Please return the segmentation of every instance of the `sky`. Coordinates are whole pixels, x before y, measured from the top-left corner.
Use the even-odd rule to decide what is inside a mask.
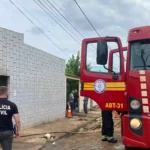
[[[81,44],[83,37],[78,34],[59,14],[56,10],[49,5],[48,0],[11,0],[16,5],[39,27],[40,31],[28,20],[10,3],[10,0],[0,0],[0,27],[12,30],[24,34],[24,42],[29,45],[33,46],[63,59],[68,60],[72,54],[77,54],[77,51],[81,51]],[[127,46],[127,37],[129,29],[136,27],[148,25],[150,24],[150,0],[86,0],[77,0],[77,1],[93,25],[101,36],[118,36],[122,40],[123,46]],[[90,25],[85,18],[73,0],[49,0],[73,25],[85,38],[94,37],[98,36]],[[48,14],[43,11],[36,3],[36,2],[45,4],[48,12]],[[50,41],[52,40],[59,47],[57,47]],[[17,3],[19,2],[24,8],[23,8]],[[56,20],[59,19],[56,23],[52,18]],[[58,24],[59,20],[62,22]],[[34,19],[35,17],[39,22]],[[42,34],[44,33],[47,37]]]

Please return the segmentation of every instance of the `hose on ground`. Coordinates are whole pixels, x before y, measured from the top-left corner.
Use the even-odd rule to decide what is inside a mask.
[[[99,131],[95,131],[81,132],[73,132],[69,131],[71,132],[61,131],[57,131],[59,132],[47,132],[47,133],[45,132],[33,134],[23,135],[20,137],[26,137],[39,135],[43,135],[44,133],[44,135],[48,133],[50,134],[58,134],[62,133],[69,134],[86,134],[95,133],[99,133]],[[115,127],[121,123],[121,121],[116,124],[113,126]]]

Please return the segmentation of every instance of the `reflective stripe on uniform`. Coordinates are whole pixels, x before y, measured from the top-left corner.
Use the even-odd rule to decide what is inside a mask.
[[[107,140],[111,140],[115,138],[113,137],[107,137]]]
[[[100,138],[105,139],[108,137],[104,135]]]

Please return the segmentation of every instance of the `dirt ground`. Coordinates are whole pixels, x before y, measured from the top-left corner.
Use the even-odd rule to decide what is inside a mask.
[[[98,123],[96,122],[95,121],[90,124],[89,124],[85,127],[83,131],[83,134],[75,134],[72,136],[63,138],[63,139],[54,142],[48,143],[48,144],[44,146],[42,150],[77,150],[112,150],[124,150],[124,147],[121,140],[120,131],[120,119],[114,119],[115,125],[115,138],[117,138],[118,142],[115,144],[110,144],[107,142],[102,142],[101,139],[101,129],[98,125],[98,128],[95,129],[95,126],[94,128],[91,126],[93,126]],[[92,127],[86,134],[84,131],[85,131],[89,128],[90,128]]]
[[[22,136],[19,140],[14,138],[13,146],[13,150],[102,150],[100,149],[106,150],[110,150],[108,149],[115,150],[123,150],[124,148],[121,141],[120,132],[120,119],[116,119],[114,120],[115,124],[115,136],[118,140],[118,144],[108,144],[106,141],[105,143],[101,142],[101,123],[100,112],[99,108],[95,108],[86,115],[84,113],[80,113],[74,114],[75,115],[71,118],[67,118],[59,119],[55,121],[49,123],[43,124],[30,128],[22,130]],[[50,134],[50,139],[48,140],[44,137],[45,135],[46,134]]]
[[[50,141],[56,141],[61,138],[63,139],[63,137],[69,134],[71,133],[69,132],[75,132],[80,128],[81,128],[87,124],[100,116],[100,110],[98,109],[94,109],[96,110],[91,111],[90,110],[88,115],[86,115],[83,113],[76,114],[71,118],[67,118],[59,119],[55,121],[48,123],[39,125],[31,128],[23,129],[21,134],[22,134],[20,139],[19,140],[14,138],[13,146],[13,150],[37,150],[46,145],[47,143],[47,139],[43,137],[47,134],[47,133],[51,135],[51,137]]]
[[[97,133],[83,134],[77,134],[72,136],[68,138],[64,138],[61,140],[57,141],[53,143],[49,143],[41,150],[124,150],[124,146],[122,144],[120,136],[118,131],[117,134],[114,136],[118,139],[118,143],[116,144],[110,144],[107,142],[101,142],[101,136],[99,132]]]

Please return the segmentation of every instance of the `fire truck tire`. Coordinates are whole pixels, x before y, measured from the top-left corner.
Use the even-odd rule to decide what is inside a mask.
[[[133,147],[125,147],[125,150],[141,150],[141,149]]]
[[[150,149],[143,149],[131,147],[126,147],[126,145],[124,150],[150,150]]]
[[[134,150],[134,148],[130,147],[126,147],[125,145],[125,150]]]

